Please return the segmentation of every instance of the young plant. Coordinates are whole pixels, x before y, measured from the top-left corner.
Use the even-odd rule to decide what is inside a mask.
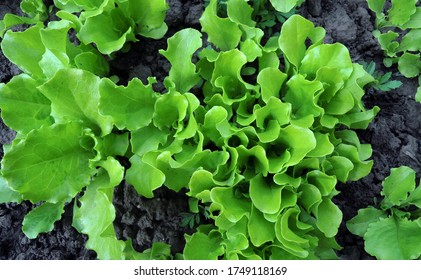
[[[371,61],[371,62],[367,64],[363,64],[365,70],[373,77],[375,81],[370,84],[374,89],[385,92],[395,89],[399,88],[402,84],[403,83],[397,80],[390,80],[391,76],[392,76],[392,72],[388,72],[384,74],[379,71],[376,70],[376,65],[374,61]]]
[[[358,215],[347,222],[347,228],[354,234],[363,237],[365,241],[365,250],[371,255],[379,259],[385,260],[418,259],[421,255],[421,184],[416,186],[416,172],[410,168],[405,166],[397,168],[392,168],[390,175],[383,182],[383,189],[381,193],[384,197],[379,206],[377,207],[370,206],[364,209],[358,210]]]
[[[398,71],[407,78],[412,78],[419,77],[421,73],[421,60],[420,56],[421,44],[421,7],[417,6],[418,0],[410,0],[406,1],[396,0],[392,0],[392,6],[389,10],[385,11],[385,0],[367,0],[370,9],[374,11],[376,15],[376,25],[377,29],[373,33],[378,40],[387,57],[384,61],[385,66],[389,67],[394,64],[398,64]],[[415,97],[417,101],[421,102],[421,83]],[[401,37],[397,31],[406,31],[406,34]]]
[[[86,45],[94,43],[99,51],[103,54],[109,55],[124,48],[127,42],[137,42],[137,35],[155,39],[162,38],[166,32],[168,28],[164,21],[168,5],[165,0],[98,0],[94,1],[88,0],[54,0],[55,6],[60,10],[55,14],[60,18],[74,23],[72,27],[77,33],[77,37],[82,43]],[[16,15],[7,15],[3,21],[0,21],[0,36],[12,26],[23,23],[35,24],[38,22],[46,19],[39,10],[43,11],[40,7],[45,7],[41,0],[32,0],[35,4],[29,7],[22,5],[28,13],[36,15],[29,19],[15,16]]]

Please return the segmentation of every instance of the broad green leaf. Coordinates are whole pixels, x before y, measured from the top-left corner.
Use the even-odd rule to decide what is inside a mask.
[[[45,46],[45,51],[39,63],[46,78],[52,78],[56,72],[61,69],[69,66],[70,59],[67,52],[71,52],[74,48],[73,44],[69,42],[68,35],[69,30],[72,26],[71,22],[65,20],[57,22],[50,22],[48,27],[40,30],[41,40],[41,44]]]
[[[319,69],[326,67],[329,68],[337,68],[337,74],[341,76],[343,80],[348,79],[351,75],[353,71],[353,65],[348,49],[343,45],[339,43],[334,44],[323,44],[315,47],[307,51],[301,63],[300,72],[302,74],[307,74],[307,79],[315,78]]]
[[[415,94],[415,99],[416,101],[421,103],[421,78],[419,78],[419,85],[417,89],[416,96]]]
[[[178,192],[183,188],[187,186],[193,173],[200,168],[203,168],[207,170],[215,171],[221,162],[225,161],[223,152],[212,152],[209,150],[203,151],[199,151],[195,145],[188,146],[184,145],[181,152],[172,157],[169,151],[166,152],[156,153],[157,155],[154,162],[148,161],[165,174],[165,186]],[[199,148],[202,144],[198,144]]]
[[[168,45],[167,50],[160,50],[160,53],[170,61],[171,67],[167,80],[168,86],[174,87],[178,91],[181,93],[187,92],[200,81],[200,77],[196,72],[196,68],[192,61],[193,54],[202,46],[201,33],[195,29],[189,28],[178,32],[168,39]]]
[[[84,24],[78,34],[78,38],[85,44],[95,43],[97,48],[101,53],[109,55],[110,54],[121,49],[127,41],[136,41],[133,30],[134,24],[132,20],[126,17],[121,9],[115,8],[108,12],[102,13],[93,17],[89,17]]]
[[[64,212],[64,202],[50,203],[46,202],[30,211],[24,218],[22,226],[22,230],[29,239],[33,239],[37,237],[41,233],[50,232],[54,227],[55,222],[61,219],[61,216]]]
[[[368,110],[364,110],[360,112],[354,112],[341,116],[336,116],[339,120],[340,123],[343,124],[352,129],[367,129],[368,126],[380,110],[379,106],[374,106],[372,109]]]
[[[132,132],[130,142],[131,142],[132,152],[140,156],[144,155],[148,152],[157,150],[159,146],[165,144],[169,135],[166,133],[160,130],[154,126],[151,125],[137,130]]]
[[[251,27],[255,27],[256,23],[256,22],[252,20],[253,9],[249,4],[242,0],[229,0],[231,1],[227,1],[227,13],[230,20],[236,23],[246,26]]]
[[[371,10],[375,12],[377,16],[378,16],[383,13],[383,11],[384,5],[386,0],[367,0],[368,5]]]
[[[277,213],[281,206],[281,202],[282,198],[281,195],[282,191],[282,187],[275,184],[269,178],[265,178],[261,175],[257,175],[257,176],[250,180],[250,186],[249,191],[251,200],[256,208],[263,213],[272,214]]]
[[[110,134],[104,137],[102,142],[101,153],[106,156],[125,156],[129,146],[129,134],[127,131],[126,133],[120,134]]]
[[[83,70],[69,68],[58,71],[54,77],[38,88],[51,102],[51,114],[54,118],[56,123],[66,123],[70,121],[81,121],[96,132],[100,129],[102,135],[106,135],[111,132],[113,124],[111,116],[102,116],[99,111],[98,106],[100,99],[99,86],[101,81],[98,77],[91,73]]]
[[[335,188],[337,181],[335,176],[330,176],[325,174],[319,170],[312,170],[307,173],[307,181],[318,188],[322,196],[329,196]]]
[[[421,25],[419,29],[413,29],[411,30],[402,38],[398,51],[404,51],[404,52],[408,51],[417,52],[421,51],[421,45],[417,42],[421,42]]]
[[[212,76],[211,82],[215,87],[220,89],[223,93],[223,99],[225,104],[230,105],[235,102],[243,101],[246,97],[246,84],[241,76],[241,70],[247,62],[247,58],[243,53],[236,49],[220,54],[215,62],[215,67]]]
[[[368,228],[370,224],[374,223],[380,220],[380,218],[387,218],[387,217],[386,213],[381,210],[377,209],[373,207],[369,207],[367,208],[358,210],[358,214],[346,223],[346,226],[350,232],[356,235],[363,237],[367,231]]]
[[[287,13],[297,6],[297,4],[298,0],[270,0],[271,3],[274,8],[278,11],[283,13]]]
[[[206,170],[198,170],[193,173],[193,174],[190,179],[188,187],[189,187],[189,191],[188,195],[199,198],[203,202],[204,198],[209,198],[206,202],[210,201],[210,191],[215,185],[212,173]]]
[[[308,129],[300,127],[294,125],[290,125],[285,128],[281,129],[280,138],[276,141],[278,141],[287,147],[287,151],[289,152],[291,156],[286,166],[293,166],[300,162],[306,155],[316,147],[316,140],[314,134]]]
[[[288,89],[286,94],[284,98],[285,101],[291,103],[293,116],[297,119],[301,119],[306,117],[310,115],[317,117],[324,113],[324,109],[317,105],[319,95],[323,90],[323,84],[318,81],[312,81],[306,80],[305,76],[299,75],[295,75],[287,81],[287,85]]]
[[[209,110],[207,111],[204,119],[204,123],[202,131],[205,135],[215,143],[218,144],[221,142],[220,139],[223,138],[223,139],[231,137],[232,133],[230,125],[228,121],[228,112],[222,107],[218,106],[214,106]]]
[[[285,173],[278,173],[274,175],[273,179],[276,184],[280,185],[291,186],[296,189],[300,186],[302,179],[303,178],[299,177],[295,178]]]
[[[217,15],[217,0],[211,0],[209,4],[206,8],[200,19],[200,21],[202,28],[202,32],[207,33],[209,42],[213,43],[217,47],[221,50],[225,51],[233,49],[239,44],[241,38],[242,32],[238,24],[232,21],[228,18],[222,18]]]
[[[309,254],[308,250],[306,249],[310,247],[310,241],[303,236],[301,236],[302,232],[297,227],[299,209],[297,207],[293,208],[290,208],[284,213],[281,216],[277,221],[275,225],[275,231],[277,239],[284,247],[288,252],[300,258],[306,258]]]
[[[261,46],[255,41],[251,39],[247,39],[241,42],[240,43],[240,51],[244,53],[246,55],[248,63],[253,61],[257,59],[256,58],[260,57],[263,55]],[[256,69],[252,68],[250,69],[254,70]]]
[[[74,58],[74,62],[77,68],[88,71],[96,75],[101,76],[107,76],[109,72],[109,66],[107,62],[99,53],[97,50],[96,52],[92,51],[93,52],[84,52],[79,54]]]
[[[126,129],[133,131],[148,126],[152,121],[152,117],[154,113],[154,108],[157,98],[157,94],[153,91],[152,84],[156,81],[153,79],[149,79],[149,84],[145,85],[138,79],[136,78],[130,81],[126,87],[122,86],[118,86],[108,79],[104,79],[100,82],[99,87],[100,99],[99,110],[101,114],[111,116],[113,119],[116,127],[121,130]]]
[[[248,229],[247,231],[248,218],[243,217],[240,221],[236,223],[231,227],[227,229],[226,234],[227,238],[221,243],[226,246],[226,256],[230,259],[239,259],[237,254],[243,250],[246,250],[249,246],[248,233],[247,235]]]
[[[269,68],[269,67],[260,71],[257,77],[257,83],[260,85],[262,97],[262,100],[267,103],[270,97],[274,97],[279,98],[280,96],[280,91],[283,84],[287,77],[288,76],[276,68]]]
[[[421,228],[416,221],[410,221],[406,219],[399,219],[395,217],[380,219],[380,220],[369,225],[366,234],[364,235],[365,243],[365,250],[370,254],[381,260],[407,260],[420,258],[421,252]]]
[[[219,256],[221,256],[225,251],[221,243],[221,238],[216,236],[210,236],[200,232],[195,232],[192,236],[186,237],[187,241],[183,252],[185,260],[217,260]]]
[[[244,216],[248,216],[251,209],[251,205],[250,201],[248,201],[241,197],[236,196],[235,187],[216,187],[211,190],[211,198],[213,202],[213,208],[218,209],[225,215],[228,220],[235,223],[239,221]]]
[[[186,96],[181,94],[175,90],[171,89],[169,93],[166,94],[159,97],[155,105],[155,111],[153,117],[153,122],[155,126],[162,130],[166,128],[174,127],[177,128],[179,123],[180,125],[186,116],[189,106],[189,101]]]
[[[121,8],[125,15],[128,15],[131,19],[135,21],[137,25],[136,33],[146,37],[157,39],[162,38],[166,32],[168,28],[164,21],[169,6],[166,0],[128,0],[126,1],[119,1],[118,6]]]
[[[124,168],[120,165],[118,161],[111,157],[104,161],[98,164],[101,168],[91,183],[87,188],[83,196],[79,200],[80,206],[74,206],[73,226],[80,232],[88,235],[89,238],[86,247],[96,251],[99,259],[124,259],[124,249],[125,245],[124,241],[117,240],[112,224],[115,218],[115,209],[113,205],[113,197],[114,187],[118,185],[122,181],[124,174]]]
[[[275,224],[266,220],[263,214],[259,210],[254,207],[252,208],[248,224],[248,233],[250,237],[250,241],[252,242],[254,246],[260,246],[267,242],[273,242],[275,237]]]
[[[421,182],[414,190],[410,192],[408,199],[407,198],[406,202],[412,205],[414,205],[419,208],[421,208]]]
[[[2,171],[11,188],[22,194],[23,198],[35,202],[44,201],[52,203],[56,203],[73,197],[82,190],[83,187],[89,184],[90,178],[95,171],[90,168],[90,159],[94,158],[93,146],[89,149],[84,148],[80,144],[81,139],[85,138],[89,139],[91,136],[87,135],[84,128],[78,123],[69,123],[67,124],[57,124],[50,126],[44,126],[36,130],[31,131],[23,140],[13,145],[5,154],[2,163]]]
[[[115,236],[110,236],[109,235],[99,238],[89,238],[85,245],[86,249],[93,250],[96,252],[98,259],[103,260],[125,260],[125,255],[124,251],[126,243],[122,240],[118,240]],[[98,201],[99,203],[104,202],[104,200],[99,199]]]
[[[267,176],[269,169],[269,160],[267,156],[265,148],[263,146],[257,145],[249,149],[241,145],[235,149],[238,151],[238,166],[244,169],[243,174],[242,174],[246,179],[250,179],[256,176],[256,174],[262,174],[263,176]],[[285,153],[289,153],[286,150]]]
[[[411,17],[409,21],[405,23],[402,27],[402,29],[417,29],[421,28],[421,7],[417,7],[416,10],[416,11]]]
[[[402,166],[397,168],[392,168],[389,176],[384,180],[382,184],[383,188],[381,194],[384,195],[387,202],[397,206],[401,206],[401,203],[405,202],[408,197],[408,193],[415,189],[415,180],[416,172],[412,169],[406,166]]]
[[[153,191],[163,185],[165,181],[165,176],[163,172],[147,163],[144,162],[141,157],[135,155],[130,158],[131,166],[126,173],[126,178],[127,182],[133,185],[138,193],[148,198],[153,198]]]
[[[307,212],[311,212],[314,206],[319,205],[322,200],[322,195],[319,189],[315,186],[311,184],[308,184],[304,183],[303,185],[302,183],[298,189],[299,195],[299,201],[300,205],[302,205]]]
[[[25,134],[32,130],[40,127],[43,125],[49,125],[54,122],[50,116],[51,110],[51,103],[37,88],[39,83],[25,74],[17,76],[13,77],[11,81],[5,85],[6,84],[0,84],[0,104],[2,119],[8,127],[23,134]]]
[[[352,162],[354,168],[350,171],[349,175],[348,180],[355,181],[360,179],[368,175],[373,165],[373,161],[362,160],[359,152],[358,148],[352,145],[344,144],[339,144],[335,149],[339,156],[344,157],[348,159]]]
[[[329,198],[323,198],[323,201],[319,205],[315,214],[316,218],[316,224],[319,229],[324,233],[327,238],[336,236],[339,227],[342,221],[343,216],[341,211],[338,206],[333,203]]]
[[[349,176],[350,172],[354,169],[354,164],[348,158],[339,156],[331,156],[333,157],[329,157],[322,162],[323,171],[327,174],[336,176],[339,181],[344,183],[348,181]]]
[[[389,20],[393,25],[397,26],[401,26],[408,22],[413,14],[415,14],[416,10],[416,5],[418,1],[419,0],[404,0],[406,1],[398,0],[392,0],[392,8],[389,10],[388,15]]]
[[[42,0],[23,0],[20,4],[20,6],[21,10],[27,14],[32,18],[37,17],[42,21],[46,20],[48,16],[48,13],[47,8]]]
[[[11,189],[8,184],[6,180],[1,175],[0,177],[0,203],[8,203],[13,202],[20,203],[22,200],[21,195],[17,192]]]
[[[278,42],[280,47],[288,62],[295,66],[297,71],[300,66],[302,60],[304,57],[307,49],[306,44],[307,38],[310,38],[313,44],[316,45],[321,43],[325,35],[325,30],[322,28],[315,28],[312,22],[298,15],[292,15],[283,25]]]
[[[16,14],[7,13],[7,15],[6,13],[1,21],[0,19],[0,38],[3,38],[5,32],[15,26],[24,24],[33,25],[40,23],[42,21],[44,21],[46,16],[49,16],[46,14],[39,13],[35,15],[33,16],[35,17],[29,17],[14,15]]]
[[[271,97],[267,102],[267,104],[263,107],[255,110],[254,114],[256,115],[256,127],[262,130],[258,134],[259,139],[263,143],[269,143],[275,141],[279,136],[281,126],[287,125],[289,123],[291,112],[291,107],[289,103],[284,103],[278,98]]]
[[[418,54],[405,53],[399,58],[398,63],[398,68],[401,73],[406,77],[409,78],[413,78],[420,75],[421,71],[421,62],[420,55]]]
[[[73,13],[74,12],[79,12],[83,9],[73,0],[54,0],[54,5],[58,8],[62,10]]]
[[[43,72],[39,64],[45,51],[45,47],[41,44],[40,30],[43,28],[41,23],[24,30],[26,31],[17,32],[7,31],[1,43],[1,49],[3,53],[8,59],[19,67],[23,71],[31,76],[39,78],[44,76]]]
[[[135,254],[131,259],[142,260],[166,260],[170,258],[171,254],[171,246],[168,244],[160,242],[153,242],[151,248],[147,249],[141,253],[136,252],[133,248],[132,250],[136,253]],[[128,245],[128,244],[126,244],[126,250]],[[129,243],[131,246],[131,242]]]
[[[397,51],[399,47],[399,43],[394,39],[398,38],[399,34],[395,32],[389,30],[387,33],[373,32],[374,35],[378,40],[380,44],[382,49],[386,52],[387,56],[391,57],[395,57]]]
[[[314,133],[314,134],[316,141],[316,147],[312,151],[307,154],[308,157],[321,157],[329,155],[334,151],[334,146],[330,141],[329,136],[330,135],[317,132]]]

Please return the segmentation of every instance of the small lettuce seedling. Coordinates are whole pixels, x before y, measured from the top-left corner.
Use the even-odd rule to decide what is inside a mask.
[[[365,250],[371,255],[379,259],[385,260],[418,259],[421,255],[421,183],[416,187],[415,171],[405,165],[398,168],[392,168],[390,174],[383,182],[383,189],[381,193],[384,198],[377,208],[372,206],[359,210],[357,215],[347,222],[347,228],[354,234],[363,237],[365,241]]]
[[[414,78],[420,76],[421,72],[421,60],[420,56],[421,44],[421,7],[417,6],[418,0],[392,0],[392,6],[389,10],[385,11],[385,0],[367,0],[370,9],[374,11],[376,15],[376,29],[373,33],[387,56],[384,60],[384,65],[389,67],[397,63],[399,72],[407,78]],[[421,103],[421,83],[417,91],[415,99]],[[398,30],[407,32],[401,38],[399,35]]]

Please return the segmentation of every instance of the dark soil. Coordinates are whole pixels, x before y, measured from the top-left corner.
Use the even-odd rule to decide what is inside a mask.
[[[413,100],[418,82],[402,77],[395,68],[387,69],[382,66],[383,53],[372,34],[375,16],[368,8],[365,0],[308,0],[298,12],[327,30],[326,42],[340,42],[347,46],[354,62],[366,62],[375,61],[378,68],[384,71],[393,71],[393,79],[401,80],[404,84],[399,89],[384,93],[369,89],[364,100],[367,108],[371,108],[376,105],[382,109],[366,131],[358,131],[361,141],[372,145],[374,165],[372,172],[365,178],[357,182],[339,185],[340,194],[335,197],[335,203],[343,210],[344,220],[336,239],[344,249],[337,254],[343,259],[367,259],[372,258],[365,253],[362,239],[349,233],[345,226],[345,222],[355,216],[358,210],[373,204],[375,199],[380,199],[381,182],[389,173],[391,168],[403,165],[410,166],[421,175],[421,105]],[[173,253],[182,251],[184,244],[184,235],[189,229],[180,227],[180,212],[189,211],[185,196],[162,188],[157,191],[154,199],[140,198],[132,187],[125,185],[116,188],[115,203],[117,214],[115,225],[118,236],[123,239],[132,238],[136,250],[143,250],[151,246],[152,242],[160,241],[171,244]],[[24,216],[31,208],[30,204],[24,203],[20,205],[0,204],[0,259],[96,259],[95,253],[84,249],[85,237],[72,228],[71,206],[67,208],[62,220],[56,223],[53,231],[34,240],[27,239],[21,231],[21,224]],[[161,40],[142,39],[137,43],[132,45],[130,52],[118,55],[112,63],[112,74],[118,75],[122,84],[134,76],[145,80],[149,76],[155,76],[161,82],[168,72],[170,65],[156,50],[166,49],[166,39],[179,30],[186,27],[200,28],[198,20],[204,8],[202,0],[181,1],[177,0],[169,0],[170,8],[166,21],[170,28],[166,37]],[[19,69],[10,63],[0,51],[0,82],[6,82],[19,73]],[[0,0],[0,19],[8,12],[18,13],[18,0]],[[0,145],[10,143],[16,134],[0,123]],[[156,90],[162,89],[158,82]]]

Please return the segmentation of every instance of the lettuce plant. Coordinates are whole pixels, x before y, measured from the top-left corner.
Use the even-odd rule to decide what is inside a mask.
[[[208,35],[208,40],[217,48],[206,48],[200,52],[197,70],[203,80],[202,91],[204,103],[196,109],[202,123],[197,144],[223,153],[224,160],[212,169],[202,167],[190,174],[189,195],[196,198],[200,204],[209,204],[214,226],[200,226],[197,233],[187,237],[187,243],[184,252],[185,259],[214,259],[219,258],[236,259],[335,258],[334,249],[340,249],[334,239],[343,215],[331,199],[337,192],[335,188],[337,181],[357,180],[370,172],[372,162],[367,160],[371,154],[370,146],[361,144],[352,128],[365,128],[377,112],[378,108],[366,111],[360,99],[364,93],[362,87],[374,79],[359,65],[352,63],[346,48],[339,44],[323,44],[324,30],[299,16],[293,16],[285,22],[278,37],[274,37],[264,44],[261,40],[263,34],[251,17],[253,10],[242,0],[227,2],[227,18],[218,17],[216,1],[211,1],[201,19],[202,28]],[[180,58],[163,53],[173,65]],[[305,45],[308,38],[311,42],[310,46]]]
[[[419,259],[421,255],[421,185],[416,186],[416,174],[414,170],[406,166],[402,166],[398,168],[392,168],[390,175],[383,182],[383,189],[381,193],[384,198],[377,207],[370,206],[364,209],[359,210],[356,216],[346,223],[348,228],[353,234],[363,237],[365,241],[365,250],[371,255],[383,260],[388,259],[396,260],[401,259]]]
[[[91,61],[102,58],[86,45],[71,46],[66,36],[69,26],[82,33],[70,14],[79,10],[81,1],[60,1],[68,17],[45,28],[38,24],[22,32],[7,32],[1,45],[6,56],[25,72],[0,87],[0,106],[5,123],[19,133],[12,144],[5,147],[5,153],[2,163],[0,192],[3,202],[28,200],[37,205],[25,218],[22,229],[28,237],[34,238],[40,233],[50,231],[63,212],[64,205],[74,201],[73,227],[88,236],[87,248],[95,250],[101,259],[134,259],[169,258],[168,246],[159,243],[143,253],[135,252],[130,241],[118,240],[113,227],[114,218],[113,189],[124,180],[133,185],[140,195],[152,199],[156,189],[164,186],[177,192],[186,189],[193,215],[204,211],[213,223],[200,225],[194,234],[186,236],[186,245],[180,259],[299,259],[335,258],[340,246],[334,241],[343,215],[331,199],[337,194],[336,183],[357,180],[368,174],[372,166],[370,144],[361,144],[354,129],[365,129],[378,112],[378,106],[366,111],[361,99],[364,86],[375,80],[361,66],[352,62],[346,47],[340,44],[323,44],[325,30],[296,14],[285,22],[279,35],[263,42],[263,33],[252,19],[253,9],[243,0],[228,0],[226,18],[217,14],[217,0],[212,0],[199,21],[211,45],[203,46],[202,33],[194,29],[181,30],[168,39],[168,48],[159,52],[173,65],[164,82],[165,92],[155,92],[152,85],[157,82],[152,76],[145,84],[135,77],[126,85],[118,85],[106,76],[106,64],[99,66]],[[22,42],[35,51],[24,53],[11,51]],[[81,17],[94,18],[90,12],[97,11],[98,6],[82,11]],[[128,158],[131,164],[126,170],[118,160],[121,156]],[[121,9],[131,1],[118,1]],[[195,53],[199,56],[196,64],[191,61]],[[77,58],[80,54],[86,57],[81,64]]]
[[[0,20],[0,37],[2,37],[5,31],[12,27],[16,25],[23,24],[34,24],[45,21],[48,17],[48,10],[43,1],[44,0],[22,0],[20,4],[21,10],[28,16],[19,16],[12,14],[6,14],[2,20]]]
[[[392,0],[392,6],[389,10],[385,11],[385,0],[367,0],[370,9],[374,11],[376,15],[376,22],[377,30],[374,31],[374,35],[378,40],[387,57],[384,60],[384,64],[388,67],[396,63],[401,74],[408,78],[412,78],[419,77],[419,86],[415,97],[417,101],[421,102],[421,61],[420,54],[421,46],[420,42],[421,38],[421,7],[417,6],[418,0],[410,0],[406,1]],[[405,31],[405,35],[401,37],[395,29]]]
[[[139,40],[135,37],[138,35],[151,38],[162,38],[166,32],[168,28],[164,21],[168,5],[165,0],[98,0],[94,1],[88,0],[54,0],[55,6],[60,10],[55,14],[62,19],[70,21],[73,23],[72,29],[76,30],[78,39],[85,45],[95,43],[96,47],[101,53],[109,55],[114,52],[123,49],[127,42],[135,42]],[[34,15],[30,18],[18,17],[14,15],[7,15],[4,20],[0,22],[0,31],[4,31],[17,24],[26,23],[34,24],[42,20],[46,19],[43,12],[45,7],[42,0],[25,0],[21,5],[24,11]],[[31,7],[25,8],[29,5],[23,5],[28,2],[34,3]]]

